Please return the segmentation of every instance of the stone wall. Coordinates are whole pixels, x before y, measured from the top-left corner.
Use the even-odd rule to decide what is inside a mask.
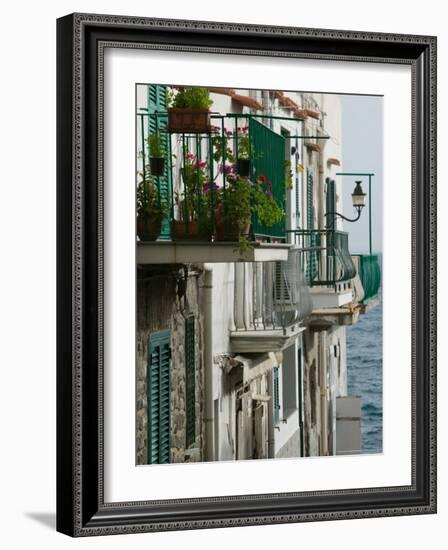
[[[139,266],[137,277],[136,379],[137,394],[136,399],[136,464],[147,464],[147,424],[148,420],[147,401],[147,365],[148,339],[152,332],[169,329],[171,333],[171,395],[170,399],[171,423],[171,462],[189,462],[202,460],[203,450],[203,405],[204,401],[203,342],[203,316],[199,308],[202,273],[198,270],[187,270],[178,266],[164,266]],[[185,319],[192,316],[195,318],[195,442],[186,449],[186,411],[185,324]]]

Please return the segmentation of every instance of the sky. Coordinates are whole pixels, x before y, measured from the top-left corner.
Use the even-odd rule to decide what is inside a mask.
[[[349,245],[351,253],[369,253],[369,244],[368,201],[372,200],[372,245],[373,253],[382,252],[382,230],[383,220],[382,216],[383,156],[383,98],[375,96],[345,95],[341,97],[342,113],[342,172],[372,172],[376,175],[372,178],[372,197],[367,196],[367,203],[358,221],[353,223],[344,222],[344,230],[349,233]],[[368,193],[368,178],[347,176],[342,178],[343,184],[343,214],[349,217],[355,217],[356,213],[352,207],[351,194],[355,186],[355,180],[361,179],[364,192]]]

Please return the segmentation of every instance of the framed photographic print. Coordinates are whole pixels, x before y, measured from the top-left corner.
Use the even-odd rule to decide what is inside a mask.
[[[436,205],[436,39],[432,37],[80,14],[58,19],[58,478],[57,529],[65,534],[77,536],[432,513],[436,512]]]

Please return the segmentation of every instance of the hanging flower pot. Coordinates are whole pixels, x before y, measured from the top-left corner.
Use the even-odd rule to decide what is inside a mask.
[[[170,108],[168,111],[168,116],[169,120],[168,127],[169,132],[174,133],[211,133],[210,113],[209,109],[193,108]]]
[[[165,158],[161,157],[150,157],[150,167],[151,175],[156,176],[163,176],[164,174],[165,162]]]
[[[160,235],[161,231],[162,219],[152,219],[145,213],[139,213],[137,216],[137,234],[141,242],[155,241]]]
[[[236,173],[240,176],[244,177],[248,177],[250,174],[250,166],[251,162],[250,159],[239,158],[236,163]]]

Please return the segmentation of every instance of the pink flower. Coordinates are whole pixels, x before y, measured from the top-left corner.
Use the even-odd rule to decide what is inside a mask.
[[[185,157],[185,158],[190,160],[195,159],[195,155],[191,153],[188,153]]]
[[[209,182],[205,184],[204,183],[203,188],[204,192],[208,192],[210,189],[217,190],[221,188],[214,182]]]
[[[267,194],[270,200],[273,200],[273,195],[271,191],[269,190],[268,189]]]
[[[204,168],[206,164],[206,161],[202,160],[197,162],[193,164],[194,168]]]
[[[225,175],[234,173],[235,169],[235,163],[226,163],[225,166]],[[223,165],[222,162],[219,166],[219,173],[223,173]]]

